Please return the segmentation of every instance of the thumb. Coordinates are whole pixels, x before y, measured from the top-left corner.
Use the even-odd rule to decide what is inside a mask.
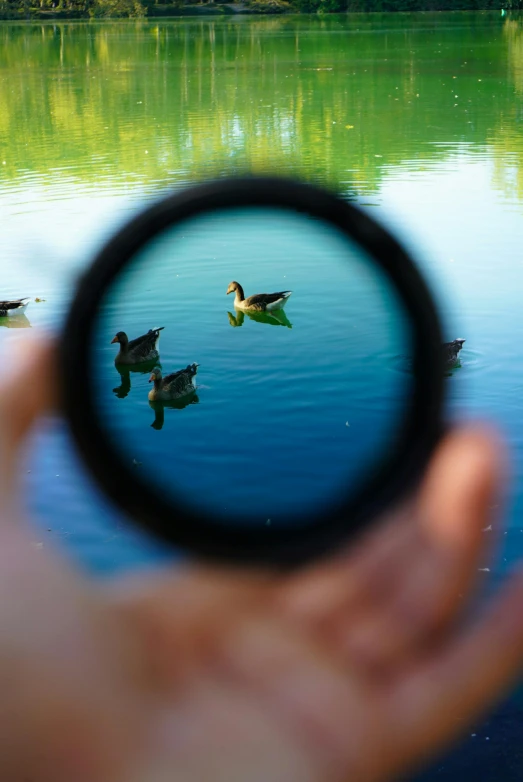
[[[56,396],[56,358],[55,343],[50,337],[38,336],[17,343],[17,353],[6,360],[10,369],[0,381],[0,501],[5,502],[13,493],[14,476],[20,448],[37,417],[50,410],[55,406]]]
[[[444,589],[447,599],[440,595],[441,620],[444,620],[459,594],[466,594],[477,575],[478,561],[487,543],[491,543],[493,536],[485,536],[484,529],[491,522],[494,510],[498,505],[507,470],[504,449],[498,435],[485,426],[470,425],[451,432],[441,446],[427,475],[419,497],[418,514],[421,531],[430,547],[437,555],[439,566],[446,573]]]

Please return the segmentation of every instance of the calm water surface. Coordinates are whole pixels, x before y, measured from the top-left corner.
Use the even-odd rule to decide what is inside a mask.
[[[480,12],[475,14],[250,18],[196,21],[0,25],[0,244],[1,296],[33,296],[46,301],[31,304],[24,322],[0,321],[0,355],[14,351],[26,328],[57,327],[62,320],[76,276],[111,231],[163,188],[182,185],[193,177],[237,169],[293,171],[335,185],[394,228],[415,253],[438,294],[449,338],[466,337],[461,368],[451,377],[452,414],[459,419],[482,416],[496,422],[508,440],[513,462],[513,484],[501,551],[494,562],[484,561],[486,583],[500,579],[523,552],[523,362],[521,358],[523,263],[523,21]],[[39,524],[34,535],[40,541],[59,540],[87,567],[101,574],[160,561],[173,555],[126,528],[124,521],[99,495],[81,469],[59,421],[49,421],[37,435],[27,463],[28,497]],[[504,750],[485,756],[486,733],[468,739],[465,758],[482,770],[470,778],[490,781],[488,762],[499,763]],[[466,773],[455,758],[429,772],[434,778],[463,779]],[[503,765],[503,780],[521,779],[521,766]],[[239,331],[263,325],[247,321]]]
[[[340,499],[341,490],[355,490],[394,442],[411,398],[413,375],[407,369],[406,355],[412,350],[408,318],[386,279],[355,244],[322,223],[302,215],[258,208],[230,210],[196,219],[166,231],[137,254],[130,267],[106,293],[94,329],[89,375],[100,417],[125,462],[153,481],[162,494],[181,496],[184,502],[237,525],[256,524],[268,535],[284,526],[305,525]],[[175,404],[148,403],[149,372],[117,373],[114,364],[115,349],[109,339],[123,328],[141,335],[151,326],[151,317],[164,328],[160,341],[160,360],[164,375],[198,361],[197,392],[179,399]],[[235,309],[233,296],[226,301],[227,282],[232,277],[249,283],[253,292],[263,290],[267,280],[277,287],[294,290],[284,310],[249,315]]]

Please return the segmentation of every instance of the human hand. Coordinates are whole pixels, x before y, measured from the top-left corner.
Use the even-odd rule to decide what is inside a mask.
[[[254,782],[377,782],[395,777],[446,745],[508,688],[520,669],[523,652],[523,578],[517,575],[483,614],[468,625],[456,621],[474,585],[479,561],[491,536],[484,534],[500,483],[501,448],[489,432],[471,427],[450,434],[437,452],[417,497],[338,556],[291,575],[234,571],[193,565],[101,586],[72,568],[58,550],[32,548],[30,527],[23,517],[16,477],[21,447],[35,419],[55,404],[52,345],[35,343],[21,358],[0,391],[0,672],[1,688],[0,777],[9,782]]]

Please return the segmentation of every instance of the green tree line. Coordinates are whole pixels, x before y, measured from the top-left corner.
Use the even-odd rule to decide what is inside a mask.
[[[239,11],[265,14],[278,13],[385,12],[456,10],[495,10],[499,9],[514,10],[523,9],[523,0],[234,0],[0,0],[0,19],[43,19],[108,18],[127,17],[132,18],[205,14],[226,15]]]

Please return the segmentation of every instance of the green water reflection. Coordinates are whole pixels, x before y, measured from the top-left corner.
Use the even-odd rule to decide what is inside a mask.
[[[456,144],[509,152],[509,157],[497,155],[494,176],[497,187],[522,195],[523,123],[523,27],[520,20],[489,13],[262,18],[139,22],[0,25],[0,176],[3,182],[36,176],[49,183],[60,177],[98,188],[113,188],[116,181],[124,184],[166,184],[231,167],[265,168],[269,165],[332,181],[368,194],[375,193],[392,165],[421,169],[456,154]]]
[[[486,414],[506,427],[518,478],[523,486],[523,417],[521,413],[521,271],[523,170],[523,20],[493,12],[310,17],[244,18],[93,23],[0,23],[0,295],[40,297],[44,303],[31,303],[24,323],[0,322],[0,349],[27,334],[26,328],[54,327],[62,318],[74,278],[108,233],[157,187],[181,184],[196,175],[243,168],[299,171],[301,175],[335,183],[371,205],[374,216],[387,218],[416,249],[426,275],[441,290],[440,304],[449,324],[447,338],[466,337],[462,368],[451,377],[459,414]],[[299,333],[298,296],[285,314],[289,322],[256,322],[246,314],[243,321],[226,300],[220,314],[225,332],[250,340],[285,339]],[[84,486],[79,470],[68,481],[59,463],[32,494],[42,514],[54,515],[60,505],[49,478],[60,474],[60,491],[70,499]],[[506,568],[520,551],[523,492],[516,488],[506,549],[498,569]],[[138,373],[115,374],[107,382],[107,394],[124,406],[146,380]],[[100,564],[104,547],[78,545],[82,555]],[[66,445],[45,444],[45,464],[67,452]],[[97,538],[87,513],[82,523],[89,540]],[[263,278],[253,290],[264,290],[271,283]],[[176,411],[166,410],[164,432]],[[155,419],[155,411],[148,408],[147,430]],[[67,529],[72,516],[63,510]]]
[[[195,175],[237,168],[288,170],[337,184],[377,207],[372,214],[388,218],[419,248],[424,271],[445,290],[440,303],[452,326],[447,338],[466,337],[461,368],[449,379],[455,415],[462,420],[470,414],[495,421],[506,435],[513,465],[513,487],[499,556],[481,576],[496,581],[523,555],[523,384],[521,352],[523,282],[521,272],[523,173],[523,22],[518,17],[496,13],[254,18],[66,24],[0,23],[0,297],[42,296],[47,302],[29,305],[27,321],[0,321],[0,349],[19,340],[26,327],[54,326],[62,315],[73,276],[115,222],[126,218],[147,190],[184,182]],[[50,536],[59,535],[73,553],[93,570],[110,572],[153,561],[161,552],[131,534],[121,519],[96,495],[75,458],[63,431],[37,439],[31,472],[25,476],[31,509]],[[187,410],[150,409],[146,376],[133,372],[119,376],[109,360],[106,392],[112,403],[125,406],[142,393],[144,429],[149,437],[168,437],[172,422],[206,410],[217,392],[206,388]],[[518,758],[520,731],[510,748],[504,741],[494,742],[501,756],[493,772],[478,734],[463,746],[469,751],[462,764],[441,763],[427,779],[521,779]],[[228,310],[225,300],[217,318],[223,339],[270,340],[294,339],[302,330],[296,294],[286,315],[293,327],[275,329]],[[167,369],[179,368],[178,356],[165,356]]]

